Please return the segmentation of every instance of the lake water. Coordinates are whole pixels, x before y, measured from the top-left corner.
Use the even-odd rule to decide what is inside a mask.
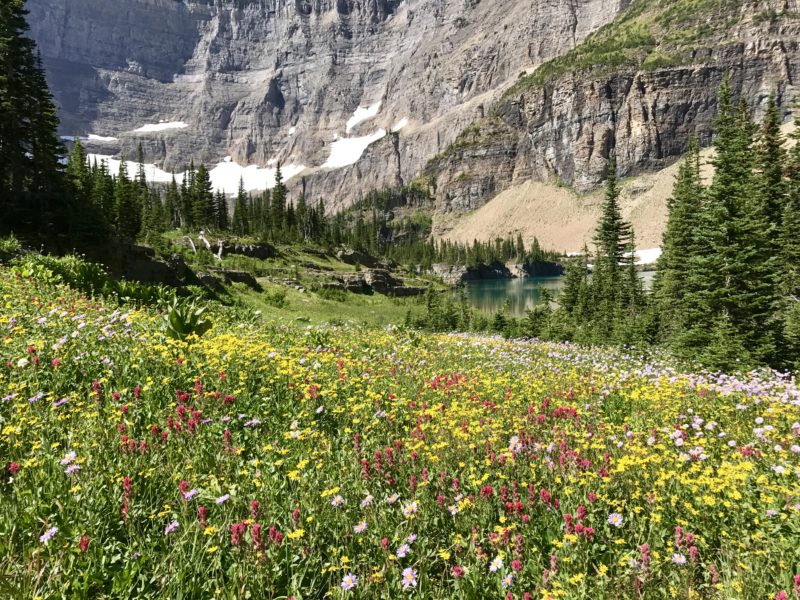
[[[502,308],[507,299],[509,303],[509,315],[517,317],[525,316],[525,311],[542,302],[541,288],[547,289],[554,298],[563,287],[565,279],[561,276],[553,277],[531,277],[511,279],[491,279],[470,281],[466,283],[465,290],[469,301],[471,305],[485,312],[493,313]],[[651,287],[655,271],[646,271],[639,274],[647,290]]]

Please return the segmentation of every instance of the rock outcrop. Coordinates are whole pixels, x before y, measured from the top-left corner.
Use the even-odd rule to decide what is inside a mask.
[[[547,262],[511,263],[494,262],[490,264],[469,267],[462,265],[451,265],[443,263],[436,263],[431,266],[430,274],[440,278],[446,283],[452,285],[458,285],[468,281],[494,279],[507,279],[538,276],[555,276],[564,274],[564,268],[561,264]]]
[[[351,273],[338,273],[331,276],[332,281],[321,284],[323,288],[344,290],[355,293],[367,294],[378,293],[389,296],[404,297],[424,294],[427,288],[415,286],[406,286],[403,281],[394,277],[387,269],[369,269],[363,271]]]

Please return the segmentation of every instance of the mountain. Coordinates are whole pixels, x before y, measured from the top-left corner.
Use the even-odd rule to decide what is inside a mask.
[[[189,2],[170,0],[129,0],[117,4],[101,0],[28,0],[32,34],[40,46],[51,86],[61,110],[63,136],[84,135],[93,153],[134,155],[141,141],[147,159],[167,171],[181,168],[191,160],[214,164],[229,156],[234,163],[264,167],[275,160],[308,167],[308,185],[333,203],[346,201],[356,192],[409,180],[420,172],[430,158],[447,147],[520,73],[526,72],[574,47],[590,33],[613,19],[631,0],[512,1],[462,0],[280,0]],[[354,166],[369,142],[381,140]],[[383,134],[399,128],[398,136]]]
[[[140,142],[147,158],[163,171],[181,170],[187,162],[223,163],[217,173],[229,193],[244,173],[249,188],[270,183],[273,163],[281,161],[294,187],[315,201],[322,197],[330,210],[347,205],[370,190],[416,182],[429,186],[439,222],[480,208],[501,193],[546,194],[549,185],[565,186],[582,195],[601,183],[610,151],[616,151],[621,176],[668,168],[684,151],[690,134],[697,133],[706,146],[711,139],[718,83],[730,72],[734,91],[758,113],[769,93],[775,91],[788,121],[798,79],[800,19],[798,0],[394,0],[221,0],[205,2],[145,0],[111,3],[100,0],[29,0],[30,20],[62,116],[62,135],[84,135],[93,153],[133,157]]]

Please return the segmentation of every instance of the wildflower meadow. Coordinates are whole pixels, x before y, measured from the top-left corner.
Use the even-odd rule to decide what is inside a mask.
[[[765,371],[735,375],[684,371],[657,353],[643,359],[615,350],[461,335],[422,334],[406,329],[308,328],[269,325],[263,318],[211,313],[211,330],[180,342],[167,336],[158,313],[89,298],[50,280],[4,266],[0,271],[0,594],[5,598],[606,598],[702,598],[787,599],[800,597],[800,390],[789,375]]]

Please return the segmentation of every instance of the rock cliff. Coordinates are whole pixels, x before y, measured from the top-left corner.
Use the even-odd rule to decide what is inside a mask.
[[[480,116],[516,77],[571,49],[594,30],[611,21],[631,0],[347,0],[125,0],[28,0],[30,28],[39,45],[60,112],[63,135],[82,135],[94,153],[133,157],[140,142],[148,160],[164,170],[180,169],[191,160],[214,164],[229,156],[236,164],[265,166],[274,161],[307,166],[305,188],[310,195],[326,198],[334,207],[371,188],[395,185],[417,176],[430,158],[448,146],[462,129]],[[397,129],[362,152],[365,137]],[[346,164],[338,169],[322,166]]]
[[[587,193],[603,181],[610,152],[614,151],[621,176],[666,167],[685,151],[690,135],[697,134],[704,145],[711,143],[717,91],[727,73],[736,96],[745,101],[758,118],[770,93],[775,92],[786,119],[791,117],[800,75],[800,17],[797,0],[700,2],[693,7],[717,5],[715,12],[682,15],[686,22],[671,23],[671,29],[649,38],[641,34],[639,48],[632,43],[628,55],[608,50],[607,42],[626,48],[626,37],[638,27],[635,17],[624,18],[589,38],[583,45],[507,91],[488,115],[463,131],[454,144],[428,164],[427,173],[435,178],[437,206],[441,211],[459,213],[476,209],[510,186],[527,180],[550,181]],[[676,6],[693,4],[679,0],[671,3],[652,0],[652,12],[642,14],[642,21],[657,22]],[[670,43],[669,37],[682,29],[688,39]],[[621,64],[611,67],[602,63],[604,57]],[[593,61],[588,69],[579,67],[589,56]],[[706,22],[701,30],[695,22]]]

